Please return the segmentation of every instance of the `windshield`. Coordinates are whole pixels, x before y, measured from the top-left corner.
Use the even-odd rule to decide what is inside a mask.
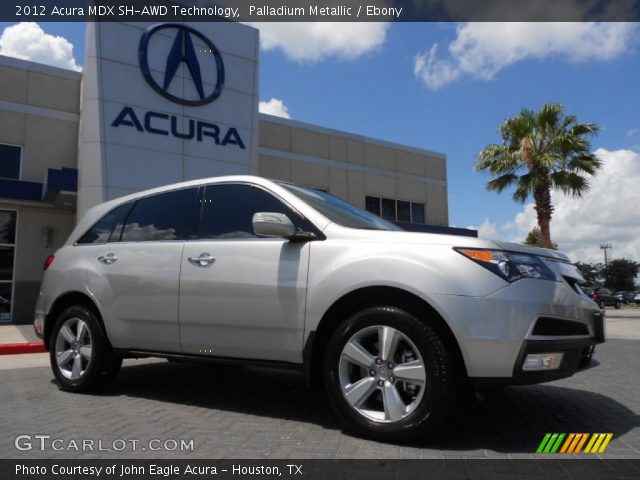
[[[321,191],[313,189],[285,183],[279,183],[279,185],[286,189],[333,222],[346,227],[360,229],[383,230],[402,230],[400,227],[377,216],[371,213],[353,206],[331,195]]]

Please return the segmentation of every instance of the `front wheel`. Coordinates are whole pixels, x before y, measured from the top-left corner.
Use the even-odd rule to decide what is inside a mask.
[[[606,306],[605,302],[601,300],[598,304],[600,309],[603,310],[605,310]]]
[[[620,309],[621,307],[621,303],[620,301],[616,301],[615,305],[614,306],[615,309]]]
[[[114,379],[120,368],[122,359],[114,354],[102,327],[95,315],[91,310],[82,305],[77,305],[65,309],[58,317],[53,328],[50,344],[50,359],[53,372],[59,385],[65,390],[76,392],[88,391],[97,388]]]
[[[414,439],[437,427],[446,417],[452,402],[455,375],[451,356],[441,338],[427,324],[408,312],[396,307],[379,306],[366,309],[354,315],[340,326],[329,341],[324,364],[325,384],[329,398],[338,415],[348,427],[364,435],[386,441]]]

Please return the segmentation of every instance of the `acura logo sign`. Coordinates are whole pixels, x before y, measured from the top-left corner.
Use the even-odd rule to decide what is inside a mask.
[[[141,70],[144,77],[149,84],[156,92],[174,102],[191,106],[205,105],[215,100],[221,93],[224,83],[225,75],[224,66],[221,55],[214,44],[200,32],[186,25],[168,23],[153,26],[146,30],[142,36],[139,47],[139,61]],[[150,42],[155,34],[161,32],[170,37],[175,32],[172,45],[166,58],[166,64],[153,65],[157,68],[164,67],[164,76],[157,71],[155,79],[152,73],[149,59],[151,55],[164,54],[164,52],[157,52],[160,42],[151,42],[154,51],[150,52]],[[182,94],[178,94],[179,88],[170,89],[179,69],[182,65],[186,65],[185,82],[192,81],[196,92],[190,96],[186,95],[187,88],[182,89]],[[201,69],[200,60],[211,62]],[[194,46],[194,38],[201,41],[199,47]]]

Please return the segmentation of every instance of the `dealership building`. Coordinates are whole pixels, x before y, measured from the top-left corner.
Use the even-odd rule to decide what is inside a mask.
[[[251,27],[233,22],[146,24],[144,23],[88,23],[83,73],[0,56],[0,323],[31,323],[45,258],[63,244],[79,217],[92,205],[133,192],[179,181],[230,174],[255,174],[321,189],[386,218],[424,230],[441,230],[448,226],[446,156],[439,153],[259,113],[259,31]]]

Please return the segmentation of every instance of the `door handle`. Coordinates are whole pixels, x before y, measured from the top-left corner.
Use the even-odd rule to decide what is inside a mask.
[[[99,261],[107,265],[112,264],[117,260],[117,256],[113,253],[111,252],[106,254],[98,257],[98,261]]]
[[[213,257],[208,253],[204,252],[199,255],[200,256],[194,257],[189,257],[188,260],[192,263],[203,267],[208,266],[209,266],[214,263],[216,259]]]

